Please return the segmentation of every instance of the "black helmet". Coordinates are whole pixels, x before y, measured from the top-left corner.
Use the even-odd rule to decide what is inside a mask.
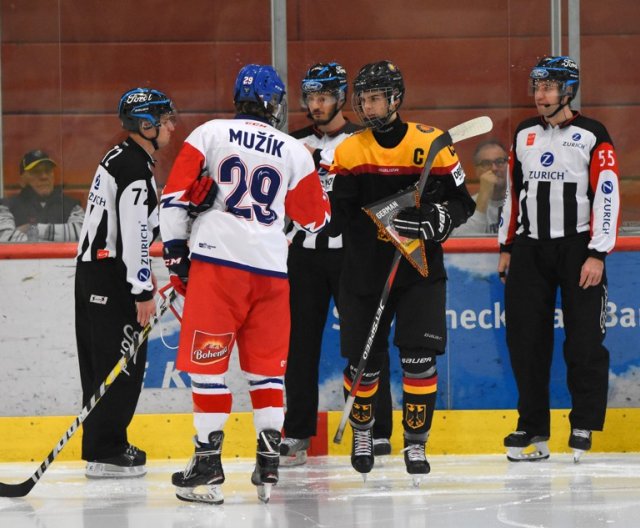
[[[160,117],[167,114],[173,115],[175,111],[173,104],[170,98],[160,91],[148,88],[135,88],[124,93],[120,100],[118,110],[120,120],[124,129],[134,132],[140,132],[140,121],[144,120],[149,122],[154,127],[158,128],[160,125]]]
[[[346,70],[337,62],[329,63],[318,63],[312,66],[306,73],[301,83],[301,87],[303,103],[309,93],[322,92],[329,93],[335,96],[338,104],[341,107],[344,103],[348,86]]]
[[[375,128],[381,128],[385,126],[392,114],[396,112],[401,105],[404,95],[404,84],[402,75],[398,67],[391,61],[384,60],[363,66],[358,73],[353,83],[353,91],[352,102],[354,110],[358,115],[363,124],[368,127]],[[368,118],[363,114],[361,98],[362,94],[371,91],[383,91],[386,95],[389,106],[389,111],[386,117]],[[396,102],[398,103],[394,108],[393,103]]]
[[[573,99],[576,95],[579,87],[579,70],[577,65],[574,60],[567,56],[548,56],[542,58],[531,71],[530,76],[530,84],[532,91],[538,81],[555,81],[559,83],[561,96],[569,96],[569,101]]]

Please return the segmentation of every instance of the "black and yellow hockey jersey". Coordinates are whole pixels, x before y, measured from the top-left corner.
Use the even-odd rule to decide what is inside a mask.
[[[361,294],[380,292],[389,272],[395,248],[384,235],[379,234],[376,226],[362,210],[363,206],[390,196],[416,183],[421,175],[431,143],[443,132],[436,128],[416,123],[406,123],[406,132],[397,145],[391,148],[385,148],[379,144],[371,129],[366,129],[347,138],[336,149],[331,170],[335,175],[333,192],[336,204],[347,217],[347,226],[343,234],[345,250],[344,278],[354,291]],[[421,200],[425,203],[446,203],[454,228],[465,222],[475,209],[475,205],[465,185],[465,175],[453,146],[439,152],[434,161]],[[401,262],[395,282],[398,286],[420,280],[435,280],[445,277],[441,244],[428,241],[426,246],[429,275],[424,279],[404,258]],[[405,125],[399,122],[396,127]]]

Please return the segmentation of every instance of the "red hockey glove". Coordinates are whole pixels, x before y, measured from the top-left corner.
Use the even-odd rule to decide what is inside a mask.
[[[452,229],[452,223],[451,218],[445,205],[444,204],[422,204],[421,208],[413,207],[408,207],[400,210],[396,216],[392,221],[393,226],[401,236],[412,238],[421,238],[424,240],[432,240],[436,242],[444,242],[448,237]]]
[[[186,290],[190,265],[189,252],[186,241],[180,241],[169,245],[164,245],[163,250],[163,254],[165,265],[168,269],[170,273],[169,279],[176,292],[184,296],[186,295]]]
[[[213,206],[217,193],[218,187],[212,178],[205,176],[200,176],[193,184],[189,192],[189,196],[190,202],[188,208],[188,212],[191,217],[196,217]]]

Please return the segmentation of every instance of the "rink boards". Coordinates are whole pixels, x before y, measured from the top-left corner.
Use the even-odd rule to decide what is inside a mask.
[[[0,254],[0,274],[3,278],[2,324],[0,328],[3,368],[0,373],[0,431],[3,459],[30,459],[40,449],[45,455],[81,409],[73,324],[73,263],[70,258],[2,259]],[[438,453],[492,453],[501,451],[501,438],[515,426],[514,410],[517,398],[504,339],[503,288],[495,272],[497,255],[488,253],[449,253],[445,256],[448,275],[447,323],[449,328],[447,353],[438,361],[439,379],[438,407],[430,449]],[[640,251],[618,251],[608,257],[609,293],[606,345],[611,352],[609,410],[605,434],[595,436],[593,448],[608,451],[640,450],[636,413],[640,403],[640,359],[637,354],[639,340]],[[186,456],[181,449],[190,450],[191,406],[188,375],[175,370],[174,364],[179,325],[172,316],[164,318],[161,330],[151,335],[144,387],[134,425],[134,434],[143,437],[145,448],[160,438],[163,445],[151,450],[161,458]],[[331,445],[334,429],[331,425],[343,404],[342,373],[344,362],[339,353],[339,324],[336,311],[332,306],[327,322],[320,368],[320,404],[322,412],[319,437],[314,442],[314,453],[341,453],[351,441],[346,437],[342,446]],[[568,426],[563,409],[570,407],[561,352],[562,340],[562,312],[556,309],[556,347],[551,380],[551,402],[555,410],[552,449],[565,449]],[[244,438],[252,439],[249,401],[245,383],[234,357],[227,382],[234,394],[234,413],[229,422],[243,428],[234,444],[242,449]],[[397,351],[391,344],[392,390],[395,408],[400,409],[401,385]],[[163,264],[157,258],[154,267],[161,284],[166,281]],[[396,432],[400,430],[400,411],[396,411]],[[75,451],[73,441],[65,450],[65,456]],[[36,447],[27,435],[39,438]]]

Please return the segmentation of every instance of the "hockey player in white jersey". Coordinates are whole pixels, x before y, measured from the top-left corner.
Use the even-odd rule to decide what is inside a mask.
[[[330,205],[319,179],[312,157],[302,143],[273,127],[283,121],[285,86],[271,66],[251,64],[241,68],[235,83],[234,100],[237,115],[232,119],[212,120],[196,128],[187,138],[176,160],[161,199],[161,232],[164,243],[164,257],[177,290],[186,292],[184,312],[177,361],[178,369],[191,373],[194,408],[195,453],[186,470],[174,474],[172,479],[178,498],[190,501],[221,503],[224,474],[220,460],[225,425],[232,408],[232,395],[225,382],[232,347],[238,346],[240,366],[248,381],[257,436],[256,466],[251,479],[256,486],[261,500],[268,501],[271,486],[278,481],[279,450],[283,420],[283,380],[286,368],[290,329],[289,288],[287,277],[287,242],[284,232],[285,214],[311,233],[319,232],[330,220]]]

